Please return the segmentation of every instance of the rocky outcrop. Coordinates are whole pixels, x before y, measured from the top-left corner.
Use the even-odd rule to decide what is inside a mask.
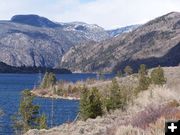
[[[180,12],[173,12],[157,18],[143,25],[132,31],[102,42],[88,45],[85,44],[71,48],[62,58],[61,66],[68,68],[74,71],[96,71],[103,70],[107,71],[118,70],[123,68],[127,65],[132,65],[132,66],[136,65],[135,70],[139,64],[143,63],[147,64],[147,66],[153,67],[158,65],[167,66],[174,66],[180,63],[179,51],[175,51],[179,48],[180,38],[180,28],[179,30]],[[138,64],[135,64],[136,61]]]

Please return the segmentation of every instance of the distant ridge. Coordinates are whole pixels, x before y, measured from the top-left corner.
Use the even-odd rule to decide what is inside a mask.
[[[138,25],[132,25],[124,27],[118,28],[113,30],[109,30],[107,31],[110,35],[111,37],[115,37],[125,33],[128,33],[132,31],[141,26],[142,25],[136,24]]]
[[[82,71],[86,72],[95,71],[112,71],[114,68],[114,71],[122,70],[125,66],[130,65],[137,71],[138,66],[143,63],[150,67],[154,67],[158,65],[167,66],[175,66],[179,65],[180,61],[179,49],[180,37],[180,12],[172,12],[167,14],[160,17],[154,19],[142,25],[130,32],[120,35],[109,40],[104,41],[100,43],[92,44],[87,46],[85,45],[77,46],[76,48],[72,48],[64,55],[62,59],[61,66],[71,69],[73,71]]]
[[[48,19],[47,18],[36,15],[30,14],[32,15],[16,15],[11,18],[11,21],[14,22],[24,24],[30,25],[38,27],[45,27],[52,28],[61,27],[61,25],[53,22]]]

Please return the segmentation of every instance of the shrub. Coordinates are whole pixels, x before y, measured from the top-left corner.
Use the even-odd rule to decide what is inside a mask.
[[[122,71],[117,71],[117,72],[116,76],[120,78],[120,77],[124,76],[123,75]]]
[[[129,66],[126,66],[124,69],[125,74],[127,75],[131,75],[133,73],[133,69]]]
[[[173,115],[178,113],[179,112],[180,112],[179,110],[173,107],[171,107],[168,105],[162,105],[158,106],[152,105],[148,105],[150,106],[147,106],[144,110],[140,112],[134,117],[133,118],[131,123],[133,126],[145,129],[151,124],[156,122],[160,117],[164,117],[166,118],[170,116],[174,116]]]
[[[63,96],[64,94],[64,90],[62,89],[58,89],[56,92],[57,95],[59,96]]]
[[[159,66],[158,68],[154,69],[151,73],[151,79],[152,83],[158,85],[162,85],[166,83],[166,78],[164,76],[164,70]]]
[[[80,115],[83,120],[87,120],[89,118],[96,118],[97,116],[101,116],[103,114],[102,103],[101,101],[99,92],[97,88],[93,88],[90,90],[88,90],[85,86],[82,90],[80,101]]]

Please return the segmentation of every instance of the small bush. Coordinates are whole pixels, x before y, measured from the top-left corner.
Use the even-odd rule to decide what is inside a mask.
[[[125,74],[127,75],[131,75],[133,73],[133,69],[129,66],[126,66],[124,69]]]
[[[120,78],[124,76],[123,75],[122,71],[117,71],[117,72],[116,76]]]
[[[62,89],[58,89],[56,92],[57,95],[59,96],[63,96],[64,94],[64,90]]]
[[[173,100],[169,102],[168,105],[168,106],[173,107],[179,107],[180,106],[180,102],[176,100]]]

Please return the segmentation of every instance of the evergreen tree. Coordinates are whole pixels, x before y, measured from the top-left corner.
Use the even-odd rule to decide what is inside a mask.
[[[91,108],[90,106],[91,114],[90,118],[96,118],[97,116],[101,116],[103,113],[102,105],[101,98],[100,94],[98,89],[94,87],[94,89],[93,87],[91,91],[90,89],[89,101],[90,101]]]
[[[48,79],[48,83],[49,87],[55,85],[57,80],[55,74],[50,72],[49,75]]]
[[[158,68],[154,69],[151,73],[151,77],[152,83],[158,85],[162,85],[166,83],[166,79],[164,75],[164,71],[162,67],[159,66]]]
[[[49,74],[50,73],[46,72],[41,83],[40,87],[43,88],[47,88],[48,86],[48,78]]]
[[[150,84],[150,78],[148,76],[148,72],[146,67],[147,66],[143,64],[139,66],[141,67],[140,68],[138,73],[139,75],[139,80],[138,91],[145,90],[147,90]]]
[[[80,115],[83,120],[85,120],[89,118],[96,118],[97,116],[101,116],[103,113],[102,104],[99,92],[97,88],[93,88],[90,90],[89,90],[85,87],[84,87],[81,94],[80,103]]]
[[[127,99],[126,95],[127,96],[124,92],[125,91],[125,87],[120,87],[116,79],[113,79],[112,82],[110,90],[110,94],[108,98],[107,96],[106,102],[106,106],[105,104],[107,111],[112,110],[114,110],[120,108],[120,109],[124,109],[125,106],[127,102],[126,98]]]
[[[138,72],[140,76],[146,76],[148,73],[147,68],[145,64],[141,64],[140,67],[139,71]]]
[[[129,66],[126,66],[124,69],[125,74],[127,75],[131,75],[133,73],[133,69]]]
[[[34,97],[31,93],[30,90],[25,90],[22,92],[22,96],[21,98],[19,110],[18,114],[14,116],[13,121],[14,119],[14,126],[15,130],[23,132],[23,133],[29,130],[30,129],[38,129],[42,127],[45,127],[46,123],[45,119],[45,115],[41,116],[40,115],[39,110],[39,106],[35,105],[33,102]],[[41,125],[40,127],[40,123],[41,121]]]
[[[56,84],[57,79],[56,78],[55,74],[54,73],[50,73],[46,72],[41,83],[40,87],[43,88],[48,88]]]
[[[117,73],[117,77],[119,77],[119,78],[123,76],[123,75],[122,71],[118,71]]]
[[[23,121],[23,126],[25,131],[26,131],[33,128],[37,128],[38,126],[38,120],[39,110],[39,106],[33,104],[33,99],[34,97],[29,90],[24,90],[26,91],[23,91],[21,100],[20,105],[19,111],[22,117]]]
[[[42,129],[47,129],[46,119],[46,115],[44,114],[40,117],[39,124],[39,128]]]

